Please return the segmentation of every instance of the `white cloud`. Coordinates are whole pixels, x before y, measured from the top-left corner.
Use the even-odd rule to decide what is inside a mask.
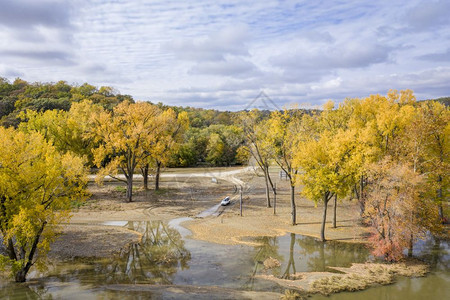
[[[450,37],[450,28],[447,17],[448,1],[380,1],[364,2],[353,0],[341,1],[337,4],[312,1],[194,1],[129,1],[79,0],[59,1],[3,0],[0,15],[0,75],[13,79],[18,76],[30,81],[51,81],[66,80],[70,82],[112,86],[139,99],[174,104],[236,109],[243,108],[263,90],[281,107],[286,103],[298,102],[316,105],[330,98],[339,101],[347,97],[365,96],[371,93],[385,93],[391,88],[412,88],[421,99],[450,95],[448,48]]]

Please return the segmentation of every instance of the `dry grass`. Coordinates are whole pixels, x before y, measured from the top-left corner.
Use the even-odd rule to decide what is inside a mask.
[[[285,290],[285,294],[280,297],[280,300],[303,300],[307,299],[307,295],[303,294],[296,290]]]
[[[368,263],[364,264],[354,264],[349,268],[332,268],[346,273],[347,274],[329,276],[313,281],[310,286],[311,287],[310,291],[314,293],[319,293],[327,295],[344,291],[353,291],[362,290],[377,284],[384,285],[390,284],[394,282],[396,276],[405,276],[412,277],[423,276],[429,272],[428,266],[416,261],[401,262],[403,263],[387,264]]]
[[[275,282],[287,289],[283,299],[300,299],[294,296],[298,294],[288,290],[296,290],[301,297],[310,294],[319,293],[325,295],[346,291],[356,291],[365,289],[375,285],[385,285],[393,283],[397,276],[408,276],[412,277],[423,276],[428,272],[428,266],[418,261],[409,261],[405,262],[392,264],[373,263],[355,264],[348,268],[340,267],[329,267],[341,272],[341,274],[326,272],[305,272],[297,273],[290,279],[279,278],[272,275],[260,274],[255,277]]]
[[[274,268],[281,266],[281,264],[279,260],[271,257],[268,257],[263,263],[266,270]]]

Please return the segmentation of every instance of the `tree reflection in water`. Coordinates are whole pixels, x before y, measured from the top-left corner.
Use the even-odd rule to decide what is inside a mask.
[[[10,284],[4,286],[0,285],[0,299],[28,299],[32,300],[37,299],[35,300],[42,299],[51,299],[52,296],[46,295],[46,289],[40,288],[32,289],[25,285]]]
[[[253,239],[258,245],[254,247],[254,254],[252,255],[254,263],[254,267],[252,275],[246,283],[243,288],[252,290],[257,272],[264,269],[264,261],[269,258],[276,259],[282,261],[284,257],[278,253],[279,246],[278,245],[278,238],[276,237],[262,236],[264,237],[256,237]],[[279,266],[272,269],[272,273],[276,276],[280,274],[280,268]]]
[[[253,257],[255,264],[253,275],[260,271],[268,272],[277,277],[287,279],[295,279],[295,272],[332,271],[326,267],[335,266],[349,266],[355,262],[365,262],[369,256],[369,251],[363,244],[346,243],[330,241],[324,243],[314,238],[290,233],[289,238],[285,237],[263,237],[254,239],[259,245],[255,247],[255,253]],[[281,266],[268,270],[262,266],[263,262],[270,257],[275,258],[282,262]]]
[[[138,232],[142,234],[142,238],[140,243],[130,245],[127,249],[115,257],[102,260],[75,260],[70,263],[60,265],[57,274],[49,276],[56,276],[60,282],[71,282],[76,281],[82,284],[118,284],[137,283],[168,284],[172,284],[172,278],[179,268],[186,269],[191,258],[191,254],[184,246],[184,242],[179,232],[160,221],[143,221],[141,222],[128,222],[126,226],[130,229]],[[72,267],[79,263],[79,269]]]
[[[140,243],[131,245],[128,250],[122,253],[114,260],[110,263],[102,266],[98,271],[108,274],[106,280],[109,283],[127,283],[148,282],[166,284],[171,284],[173,275],[177,272],[178,268],[184,269],[188,268],[188,263],[191,257],[190,253],[184,246],[184,242],[179,232],[160,221],[147,221],[143,222],[128,222],[126,228],[142,233],[142,238]]]
[[[366,261],[369,257],[369,251],[367,247],[362,244],[338,242],[332,241],[322,242],[314,238],[305,236],[298,236],[297,243],[300,249],[299,248],[300,259],[306,262],[306,271],[313,271],[317,272],[330,271],[327,267],[343,266],[348,267],[353,263],[361,263]]]
[[[286,268],[282,276],[283,279],[291,279],[291,275],[295,274],[296,272],[294,256],[295,235],[296,234],[292,233],[291,232],[290,237],[289,257],[289,259]],[[291,269],[292,267],[292,271],[291,273]]]

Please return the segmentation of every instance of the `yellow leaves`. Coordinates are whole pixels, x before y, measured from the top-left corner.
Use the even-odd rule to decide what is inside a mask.
[[[0,128],[0,146],[1,150],[0,155],[0,198],[3,202],[0,206],[0,229],[5,243],[9,240],[13,241],[15,249],[27,255],[32,251],[32,244],[39,239],[43,226],[47,226],[49,234],[40,238],[42,248],[39,253],[43,256],[48,248],[47,238],[51,239],[51,227],[58,222],[67,218],[71,199],[83,200],[85,196],[84,187],[86,180],[86,171],[83,166],[83,160],[68,153],[61,155],[54,146],[44,140],[41,134],[34,132],[28,134],[11,129]]]
[[[101,169],[97,177],[100,182],[103,176],[110,175],[116,176],[118,172],[123,172],[126,177],[131,177],[137,167],[142,167],[150,163],[154,160],[157,160],[164,165],[180,140],[184,131],[189,125],[189,121],[187,113],[180,113],[178,116],[173,109],[161,110],[159,107],[148,102],[142,102],[132,103],[125,101],[115,107],[112,112],[102,111],[94,116],[96,139],[100,143],[98,147],[93,150],[94,162]]]
[[[334,109],[334,102],[330,100],[326,102],[323,107],[324,111],[330,111]]]

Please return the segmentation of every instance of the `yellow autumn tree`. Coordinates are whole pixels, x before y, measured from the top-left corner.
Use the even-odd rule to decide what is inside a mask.
[[[0,255],[0,266],[4,267],[9,266],[11,271],[17,282],[25,282],[27,273],[33,265],[43,266],[42,262],[49,250],[51,242],[55,239],[55,225],[69,218],[69,213],[72,201],[80,201],[84,199],[87,180],[82,159],[70,154],[60,154],[55,147],[46,141],[41,134],[35,132],[28,134],[12,129],[7,129],[0,127],[0,174],[0,228],[1,236],[7,252],[6,256]]]
[[[437,102],[433,102],[421,103],[416,110],[411,121],[406,129],[407,133],[404,138],[407,149],[407,155],[413,165],[414,170],[425,174],[429,182],[433,185],[436,192],[433,197],[438,207],[439,215],[442,221],[446,220],[443,207],[448,198],[450,182],[449,176],[450,164],[450,112],[449,108]]]
[[[103,111],[96,116],[96,122],[95,130],[100,145],[93,150],[94,156],[94,163],[101,168],[97,176],[97,182],[101,183],[105,176],[109,176],[117,180],[127,183],[126,201],[132,202],[133,177],[137,167],[145,164],[151,155],[151,150],[155,145],[155,140],[158,129],[161,110],[156,106],[147,102],[139,102],[135,103],[123,102],[114,108],[112,112]],[[119,176],[120,172],[124,175],[125,179]]]
[[[302,194],[316,203],[322,202],[324,207],[320,237],[322,241],[325,241],[325,228],[328,202],[335,196],[343,197],[348,194],[352,186],[355,169],[351,163],[351,158],[354,151],[356,142],[353,131],[346,128],[345,114],[342,116],[340,111],[333,110],[333,103],[330,102],[325,105],[324,110],[320,115],[312,117],[305,115],[302,122],[305,130],[299,133],[299,139],[294,156],[294,165],[298,168],[302,168],[298,177],[300,183],[304,185]]]
[[[274,190],[274,186],[269,172],[269,168],[273,157],[271,141],[267,137],[269,129],[266,121],[262,119],[261,112],[255,109],[248,112],[241,112],[240,119],[244,133],[245,145],[241,149],[241,151],[246,151],[250,154],[249,156],[254,159],[264,175],[266,190],[267,207],[271,207],[270,194],[270,189]]]
[[[155,170],[155,190],[159,189],[160,176],[161,172],[161,168],[167,164],[172,154],[176,152],[182,140],[183,134],[189,126],[189,119],[186,112],[181,112],[177,115],[173,109],[169,108],[158,115],[156,122],[157,126],[153,131],[149,137],[151,144],[148,150],[150,154],[147,160],[141,168],[144,179],[144,188],[147,189],[147,182],[149,167],[153,166]]]
[[[19,124],[20,130],[27,132],[37,131],[41,133],[47,141],[51,141],[58,150],[63,153],[69,152],[84,158],[87,164],[92,165],[93,160],[92,151],[95,145],[94,130],[94,120],[93,116],[98,114],[103,111],[102,107],[93,104],[88,100],[84,100],[83,102],[73,102],[69,111],[55,110],[48,110],[44,112],[40,112],[29,110],[21,114],[23,122]]]
[[[301,117],[299,111],[294,110],[290,111],[286,109],[282,112],[276,111],[272,112],[271,117],[268,121],[268,132],[266,137],[272,148],[273,158],[277,164],[286,174],[289,180],[290,184],[291,219],[291,224],[296,225],[296,218],[295,189],[297,176],[299,169],[294,163],[294,154],[298,146],[299,139],[298,137],[299,133],[303,130],[301,122]]]

